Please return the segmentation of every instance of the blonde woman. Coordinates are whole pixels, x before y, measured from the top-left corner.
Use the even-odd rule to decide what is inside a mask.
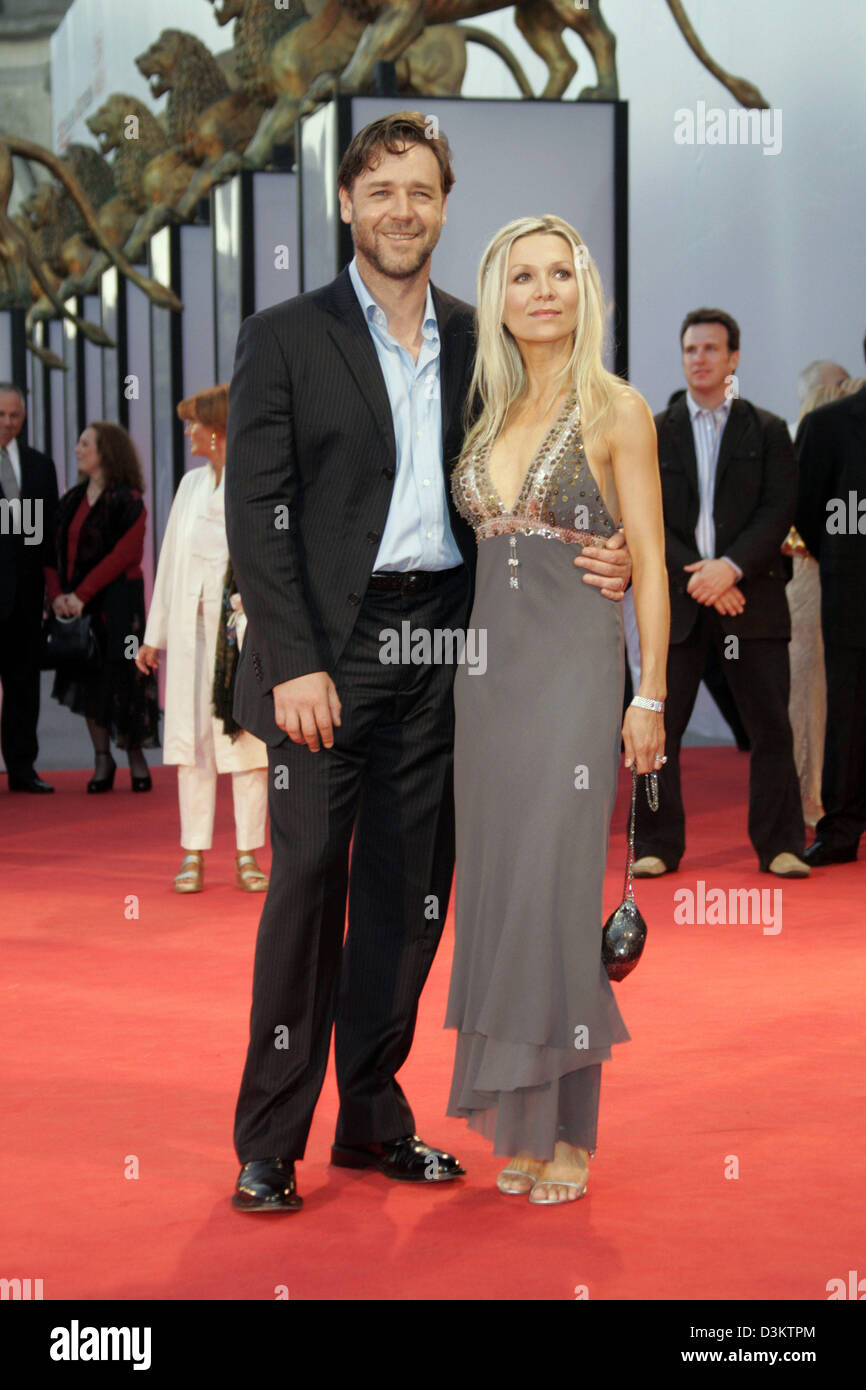
[[[157,669],[160,649],[168,653],[165,705],[164,763],[177,763],[182,848],[186,851],[174,884],[177,892],[198,892],[203,888],[204,852],[211,849],[218,773],[231,773],[237,848],[235,864],[235,884],[244,891],[263,892],[269,881],[256,862],[255,850],[264,844],[267,800],[267,750],[263,743],[245,731],[228,734],[213,710],[214,678],[228,558],[224,513],[225,436],[228,412],[228,387],[223,384],[180,402],[177,414],[185,420],[192,455],[207,459],[207,466],[186,472],[176,493],[163,540],[146,629],[136,664],[143,672]],[[243,619],[233,626],[238,642],[242,640]]]
[[[661,498],[653,417],[643,398],[602,366],[603,302],[599,273],[576,230],[557,216],[519,218],[498,232],[484,253],[478,277],[478,350],[468,401],[480,406],[451,480],[455,504],[477,533],[478,563],[469,634],[486,643],[486,673],[459,665],[455,685],[455,794],[457,825],[456,943],[446,1025],[459,1030],[448,1114],[464,1117],[510,1160],[497,1179],[498,1190],[544,1205],[569,1202],[583,1195],[595,1146],[601,1065],[627,1033],[601,962],[602,889],[622,733],[626,764],[641,773],[659,770],[664,758],[663,710],[669,613]],[[621,611],[589,586],[574,582],[574,561],[586,545],[601,545],[622,523],[633,560],[634,599],[641,646],[639,701],[621,718],[625,652]]]

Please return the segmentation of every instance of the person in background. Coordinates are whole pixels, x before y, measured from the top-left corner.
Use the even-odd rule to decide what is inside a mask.
[[[46,588],[55,613],[61,617],[91,616],[100,655],[93,666],[66,664],[57,670],[52,697],[86,719],[94,749],[95,771],[87,786],[88,793],[103,793],[112,789],[116,765],[109,747],[112,740],[127,753],[133,792],[147,792],[152,786],[143,747],[158,747],[158,693],[155,679],[143,677],[136,669],[131,639],[139,640],[144,628],[144,586],[141,566],[147,515],[142,498],[144,486],[138,454],[128,432],[117,424],[97,420],[85,428],[75,449],[81,480],[63,496],[58,506],[56,530],[56,568],[46,569]]]
[[[146,630],[137,660],[140,670],[151,673],[158,667],[160,649],[168,653],[165,699],[164,763],[177,765],[183,863],[173,883],[177,892],[191,893],[203,890],[204,852],[212,847],[218,773],[231,772],[237,847],[235,873],[236,886],[248,892],[263,892],[269,884],[253,853],[265,843],[267,796],[267,746],[230,719],[234,669],[245,622],[234,589],[226,537],[224,513],[228,387],[223,384],[181,401],[177,412],[186,423],[192,456],[206,458],[207,466],[186,472],[176,493],[162,544]],[[216,693],[218,714],[213,710]]]
[[[849,372],[843,367],[830,359],[817,359],[806,366],[797,378],[797,392],[800,409],[799,421],[804,417],[807,399],[820,388],[835,388],[849,378]]]
[[[710,646],[714,646],[724,660],[727,679],[751,742],[748,831],[762,870],[787,878],[805,878],[811,872],[803,859],[805,832],[788,715],[790,618],[785,597],[786,566],[779,550],[791,524],[796,502],[796,463],[786,422],[737,396],[736,383],[740,337],[737,321],[721,309],[702,308],[687,314],[679,332],[687,394],[657,417],[672,625],[667,670],[667,762],[659,775],[659,811],[652,817],[638,797],[635,826],[635,877],[655,876],[676,870],[685,849],[685,820],[679,765],[680,743],[692,710]]]
[[[822,817],[821,786],[826,720],[826,683],[820,609],[821,588],[818,564],[793,525],[783,545],[783,553],[792,557],[793,575],[785,589],[791,616],[791,639],[789,650],[791,673],[789,712],[794,740],[794,753],[801,790],[805,824],[813,828]],[[826,379],[812,388],[802,400],[799,421],[816,408],[839,398],[850,377],[830,381]],[[804,376],[809,373],[807,368],[798,382],[798,393]],[[834,365],[819,363],[820,367]]]
[[[827,689],[827,712],[822,787],[823,816],[816,825],[816,838],[804,855],[809,864],[819,866],[854,861],[866,822],[866,549],[866,378],[844,383],[843,397],[809,412],[803,419],[796,440],[800,471],[800,487],[794,525],[820,566],[821,610]]]
[[[10,516],[14,514],[16,501],[20,503],[21,524],[0,527],[0,680],[3,690],[0,743],[10,791],[49,794],[55,789],[39,777],[34,768],[38,753],[37,728],[40,705],[40,638],[45,592],[44,569],[53,563],[53,536],[58,493],[54,462],[19,438],[27,414],[23,390],[13,383],[0,381],[0,498]]]

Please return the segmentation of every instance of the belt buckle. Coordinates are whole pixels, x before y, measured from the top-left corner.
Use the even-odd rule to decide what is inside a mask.
[[[405,584],[405,591],[409,593],[414,593],[419,590],[421,583],[421,576],[415,573],[411,573],[406,577]]]

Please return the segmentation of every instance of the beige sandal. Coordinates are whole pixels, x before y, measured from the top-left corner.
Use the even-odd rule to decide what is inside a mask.
[[[182,893],[202,892],[203,884],[203,853],[198,851],[185,853],[179,873],[175,876],[174,883],[175,891]]]
[[[262,892],[268,889],[268,876],[258,867],[254,852],[236,852],[236,886],[246,892]]]

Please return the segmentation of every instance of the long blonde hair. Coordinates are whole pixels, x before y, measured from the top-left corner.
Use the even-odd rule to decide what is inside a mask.
[[[528,384],[523,360],[516,340],[503,323],[509,255],[514,242],[527,235],[543,233],[560,235],[571,245],[580,298],[573,347],[569,359],[553,381],[557,392],[568,382],[575,390],[581,407],[583,432],[597,432],[604,424],[617,388],[626,384],[603,366],[602,356],[605,322],[604,296],[598,270],[578,232],[558,215],[522,217],[507,224],[493,237],[484,252],[477,277],[477,349],[474,368],[464,408],[465,439],[462,452],[465,456],[473,447],[490,445],[503,428],[511,405],[525,396]],[[481,411],[473,424],[472,419],[478,401]]]

